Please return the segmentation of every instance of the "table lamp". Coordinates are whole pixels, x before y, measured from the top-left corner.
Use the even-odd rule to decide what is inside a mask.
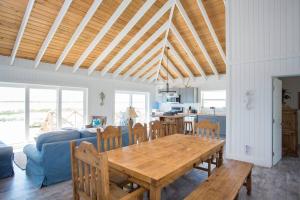
[[[134,107],[130,106],[131,107],[128,107],[126,112],[127,114],[128,119],[128,123],[132,128],[133,124],[133,119],[138,117],[137,113],[136,112]]]

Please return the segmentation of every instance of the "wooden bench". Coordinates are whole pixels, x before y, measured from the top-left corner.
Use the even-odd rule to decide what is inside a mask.
[[[244,185],[247,189],[247,194],[250,195],[251,193],[251,188],[252,184],[251,175],[253,164],[245,162],[232,160],[228,160],[225,164],[215,170],[209,178],[192,192],[190,195],[185,198],[185,200],[211,200],[209,199],[218,200],[232,200],[237,199],[239,192],[240,188]]]

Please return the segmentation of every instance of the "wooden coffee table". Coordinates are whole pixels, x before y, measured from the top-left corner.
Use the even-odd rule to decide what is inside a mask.
[[[193,136],[180,134],[175,134],[151,141],[125,147],[107,152],[109,163],[109,167],[126,174],[130,177],[130,180],[150,190],[150,200],[156,200],[160,199],[161,193],[161,189],[174,181],[181,176],[192,169],[195,163],[207,160],[208,158],[218,152],[221,159],[220,160],[220,165],[222,165],[224,140],[209,139],[201,138],[197,136]]]

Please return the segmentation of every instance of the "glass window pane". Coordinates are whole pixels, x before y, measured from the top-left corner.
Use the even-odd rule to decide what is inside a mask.
[[[32,140],[40,134],[46,132],[54,130],[57,128],[57,112],[56,114],[57,106],[57,91],[54,89],[30,89],[30,115],[29,126],[30,138],[28,139]]]
[[[127,118],[126,115],[126,110],[130,105],[130,94],[120,93],[116,93],[115,96],[115,125],[121,125],[125,123],[126,123]]]
[[[133,94],[132,97],[132,106],[134,107],[138,117],[136,118],[136,122],[145,123],[146,121],[146,95],[144,94]]]
[[[0,102],[0,140],[9,145],[13,145],[14,149],[18,148],[22,148],[22,145],[26,143],[25,126],[25,88],[5,87],[0,87]]]
[[[84,93],[83,91],[69,90],[62,90],[62,127],[68,127],[81,128],[84,124]]]
[[[201,93],[202,101],[203,105],[201,105],[205,108],[215,107],[216,108],[225,108],[226,106],[226,91],[224,90],[217,90],[215,91],[202,91]]]

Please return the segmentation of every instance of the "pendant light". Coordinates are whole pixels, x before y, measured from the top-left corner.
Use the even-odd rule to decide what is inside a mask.
[[[168,52],[170,48],[167,46],[166,45],[167,53],[167,71],[166,69],[167,75],[166,90],[162,90],[158,92],[161,93],[168,93],[166,94],[171,93],[176,93],[176,91],[170,91],[169,84],[169,57]]]

